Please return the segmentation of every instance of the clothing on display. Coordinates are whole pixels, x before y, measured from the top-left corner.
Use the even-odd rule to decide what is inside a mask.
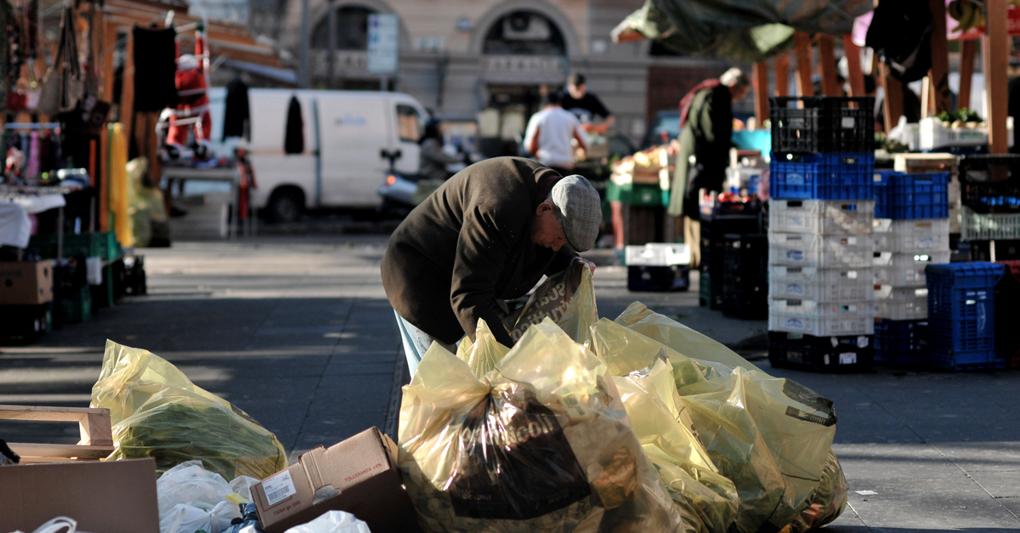
[[[227,83],[223,124],[223,139],[234,137],[244,138],[250,140],[250,109],[249,104],[248,85],[238,77]]]
[[[173,28],[161,29],[150,29],[135,27],[133,33],[135,99],[134,108],[136,112],[159,112],[168,107],[173,107],[177,101],[177,91],[175,83],[176,65],[176,33]]]
[[[284,150],[285,154],[300,154],[304,152],[304,128],[301,104],[296,96],[292,96],[289,102],[287,116],[285,131]]]

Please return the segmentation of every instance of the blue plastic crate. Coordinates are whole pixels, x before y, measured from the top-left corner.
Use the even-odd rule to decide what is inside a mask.
[[[928,219],[943,219],[949,216],[948,194],[949,174],[944,172],[906,173],[887,170],[876,171],[873,177],[876,204],[874,217],[899,220]]]
[[[908,368],[917,368],[930,366],[929,355],[929,326],[927,320],[893,320],[877,319],[875,323],[874,338],[875,362],[884,366]]]
[[[779,199],[802,199],[869,200],[873,198],[873,179],[874,155],[866,153],[833,153],[811,154],[773,153],[770,168],[770,196]]]
[[[984,368],[1002,368],[1006,362],[996,353],[995,338],[995,286],[1005,273],[1005,267],[1001,264],[982,262],[969,262],[929,265],[926,269],[927,284],[929,293],[929,316],[932,362],[935,366],[951,369]]]

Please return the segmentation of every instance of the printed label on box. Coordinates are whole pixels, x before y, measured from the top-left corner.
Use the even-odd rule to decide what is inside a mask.
[[[841,353],[839,357],[841,365],[849,365],[856,364],[857,360],[857,354],[853,352],[847,352],[845,353]]]
[[[283,471],[263,481],[262,483],[268,505],[273,506],[282,501],[296,494],[296,489],[289,471]]]

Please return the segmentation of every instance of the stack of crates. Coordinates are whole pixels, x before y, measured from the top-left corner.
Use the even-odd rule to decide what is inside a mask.
[[[1020,300],[1020,260],[1010,260],[999,262],[1005,266],[1005,275],[996,288],[996,346],[1000,355],[1004,360],[1008,368],[1020,368],[1020,330],[1017,326],[1020,322],[1020,308],[1017,304]]]
[[[1020,155],[1014,154],[997,155],[979,155],[964,157],[959,164],[962,206],[961,229],[961,240],[968,242],[970,248],[981,251],[978,259],[994,261],[1020,258],[1017,252],[1020,248]]]
[[[926,270],[929,295],[929,317],[931,344],[931,362],[938,367],[953,370],[1003,368],[1007,362],[996,349],[996,289],[1005,272],[1005,265],[985,262],[963,262],[928,266]]]
[[[725,270],[727,256],[734,252],[738,253],[742,250],[727,251],[726,246],[726,235],[750,236],[761,233],[761,207],[759,203],[749,204],[734,202],[720,203],[710,210],[703,210],[700,216],[700,250],[699,305],[721,311],[724,307],[724,293],[726,288],[727,274]]]
[[[873,101],[869,98],[829,98],[771,98],[772,142],[769,219],[769,355],[772,365],[821,370],[851,370],[871,367],[874,320],[872,257],[873,253],[872,228],[875,205],[873,197]]]
[[[874,175],[876,206],[874,224],[875,254],[874,262],[876,309],[875,342],[875,361],[884,365],[906,367],[924,366],[927,358],[928,300],[925,272],[926,265],[944,263],[950,261],[950,228],[948,192],[949,172],[905,172],[882,170]]]

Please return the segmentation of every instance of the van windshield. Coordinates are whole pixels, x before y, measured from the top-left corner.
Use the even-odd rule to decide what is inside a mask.
[[[418,142],[421,136],[423,125],[417,109],[412,106],[404,104],[397,104],[397,128],[400,141],[405,142]]]

